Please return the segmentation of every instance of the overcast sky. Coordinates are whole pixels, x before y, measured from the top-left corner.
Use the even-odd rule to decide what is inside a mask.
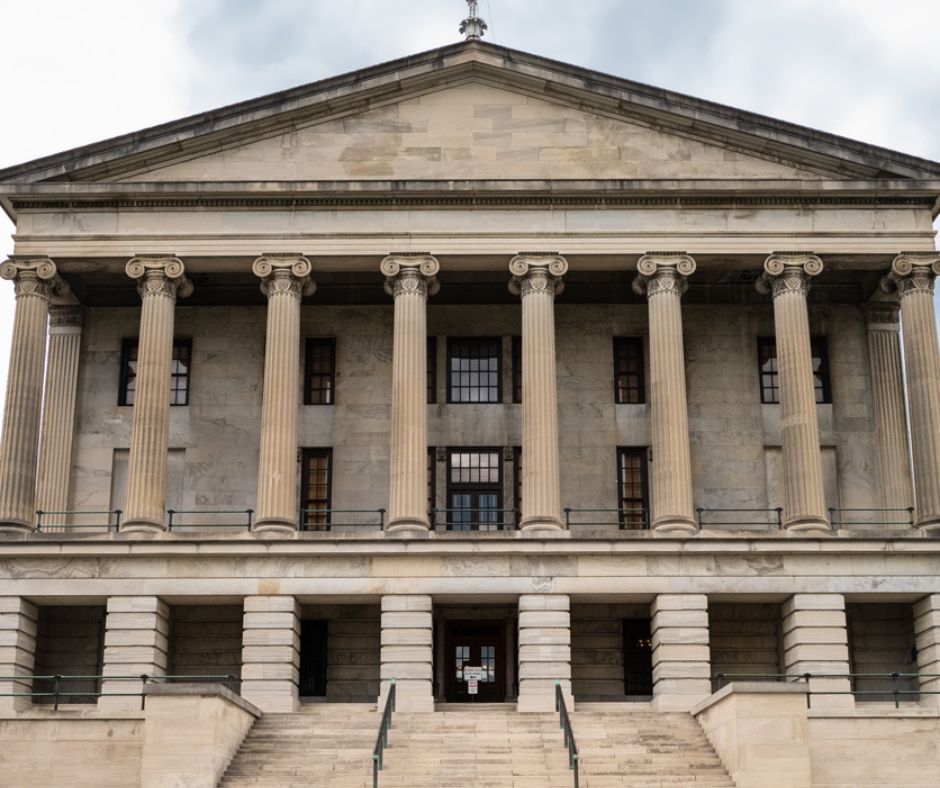
[[[467,9],[463,0],[80,0],[0,1],[0,28],[4,33],[0,56],[0,168],[136,129],[457,41],[457,28]],[[940,6],[935,0],[498,0],[479,0],[480,11],[489,24],[488,41],[720,102],[940,161],[940,63],[937,52]],[[13,307],[12,284],[0,281],[0,391],[4,391]],[[12,224],[0,216],[0,260],[12,251]]]

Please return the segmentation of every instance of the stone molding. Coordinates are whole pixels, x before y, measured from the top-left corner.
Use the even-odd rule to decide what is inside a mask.
[[[860,305],[860,309],[869,331],[879,331],[900,332],[900,304],[896,301],[870,301]]]
[[[392,252],[380,262],[380,272],[385,275],[384,289],[387,294],[394,297],[404,294],[417,294],[425,297],[436,294],[440,290],[440,285],[436,277],[440,270],[440,265],[437,259],[428,253],[396,253]]]
[[[185,275],[185,266],[178,257],[162,255],[148,256],[134,256],[125,266],[125,272],[132,279],[137,280],[137,290],[142,299],[149,296],[166,297],[171,299],[188,297],[193,289],[192,283]]]
[[[522,297],[541,292],[550,292],[553,296],[561,294],[564,289],[563,277],[567,272],[569,267],[566,259],[557,252],[536,252],[520,252],[509,262],[509,269],[512,275],[509,287],[511,293]]]
[[[288,295],[298,298],[313,295],[316,290],[316,284],[310,277],[312,266],[308,258],[298,253],[266,253],[256,259],[252,265],[252,272],[262,280],[260,287],[263,294],[269,298],[276,295]]]
[[[820,274],[824,267],[822,260],[816,254],[803,252],[774,252],[765,259],[764,272],[755,283],[758,292],[765,294],[772,294],[773,298],[789,293],[799,293],[805,298],[809,291],[811,278]]]
[[[896,293],[900,300],[914,292],[926,292],[933,295],[935,278],[940,272],[940,254],[929,252],[902,252],[893,260],[890,272],[880,281],[880,288],[884,293]]]
[[[638,274],[631,285],[636,295],[644,295],[649,298],[661,293],[675,293],[680,295],[686,292],[688,286],[687,278],[697,270],[695,260],[685,252],[648,252],[639,258],[637,265]]]
[[[49,311],[49,321],[50,333],[55,333],[55,329],[75,329],[80,330],[83,324],[84,314],[83,308],[79,306],[52,305]],[[61,333],[69,333],[67,330]]]
[[[49,302],[56,296],[63,298],[70,294],[70,288],[58,274],[57,266],[50,258],[43,256],[12,255],[0,267],[0,278],[13,281],[16,298],[27,297],[37,297]]]

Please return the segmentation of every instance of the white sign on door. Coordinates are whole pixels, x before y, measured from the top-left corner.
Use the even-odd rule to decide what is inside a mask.
[[[472,679],[467,681],[467,690],[469,695],[474,695],[478,694],[478,680]]]
[[[485,677],[485,668],[478,666],[465,666],[463,669],[463,679],[468,682],[472,680],[477,681],[483,680]]]

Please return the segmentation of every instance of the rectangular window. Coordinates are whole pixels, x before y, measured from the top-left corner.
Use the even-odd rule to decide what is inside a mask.
[[[448,403],[501,403],[501,338],[448,338]]]
[[[513,462],[513,476],[514,480],[513,501],[516,528],[519,528],[521,523],[522,477],[522,450],[520,446],[514,446],[512,450]]]
[[[763,404],[776,404],[780,402],[779,393],[779,369],[775,338],[771,337],[758,337],[758,353],[761,399]],[[811,341],[811,348],[815,395],[815,403],[823,404],[832,402],[831,395],[828,350],[825,336],[812,336]]]
[[[427,465],[428,511],[429,521],[433,528],[435,524],[436,492],[436,447],[429,447],[427,454]]]
[[[432,404],[437,403],[437,394],[436,390],[437,376],[437,340],[436,336],[427,336],[427,403]]]
[[[639,337],[615,337],[613,342],[614,362],[615,404],[640,404],[645,403],[645,379],[644,372],[643,339]]]
[[[173,345],[169,386],[169,399],[172,406],[188,406],[192,348],[192,340],[188,338],[178,338],[173,340]],[[121,351],[119,394],[118,405],[129,406],[134,404],[136,397],[138,357],[138,339],[123,339]]]
[[[329,530],[330,523],[331,493],[332,449],[304,449],[302,453],[301,494],[301,526],[303,530]]]
[[[306,340],[304,405],[332,405],[335,401],[335,338],[309,338]]]
[[[513,404],[520,404],[522,400],[522,339],[520,336],[512,336],[512,384],[513,386],[512,399]]]
[[[644,529],[649,527],[648,514],[649,497],[648,492],[648,476],[647,449],[643,447],[622,447],[617,449],[618,469],[618,511],[620,526],[625,529]]]
[[[447,526],[449,530],[465,531],[486,530],[503,530],[502,505],[502,471],[501,450],[497,448],[461,448],[448,450],[447,475]]]

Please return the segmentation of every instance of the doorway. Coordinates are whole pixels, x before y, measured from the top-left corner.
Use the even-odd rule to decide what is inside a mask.
[[[445,661],[444,693],[446,702],[469,703],[486,703],[503,702],[506,698],[506,660],[505,637],[506,622],[502,620],[477,620],[473,621],[445,621],[445,635],[444,639]],[[472,692],[471,677],[477,673],[476,694]],[[465,676],[465,668],[479,668]]]
[[[299,684],[299,697],[304,698],[321,698],[326,696],[327,686],[327,664],[328,620],[301,620]]]
[[[652,667],[651,622],[649,618],[623,620],[624,696],[641,699],[651,699],[653,692]]]

